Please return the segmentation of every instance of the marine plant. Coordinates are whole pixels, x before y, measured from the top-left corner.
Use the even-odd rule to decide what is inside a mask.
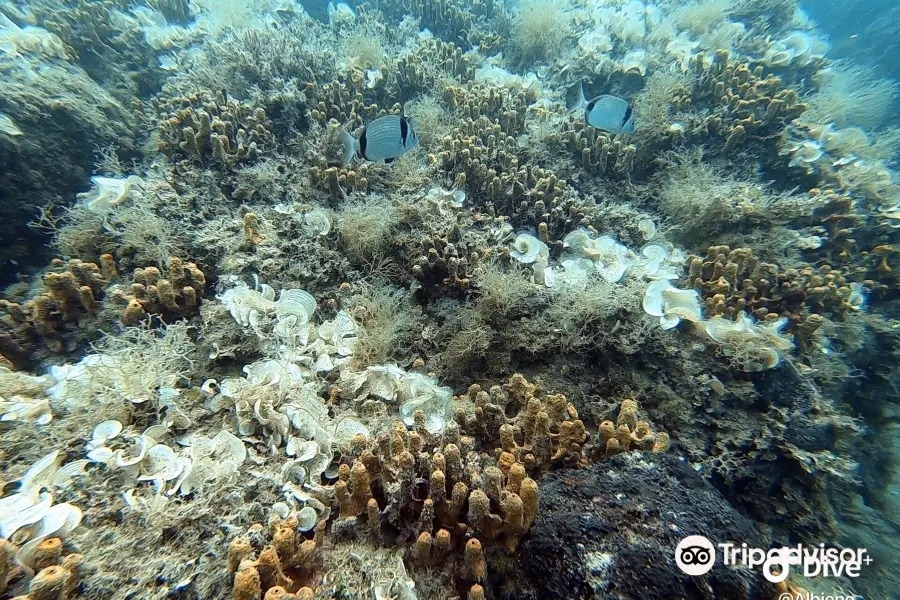
[[[358,262],[371,260],[386,251],[397,222],[396,215],[396,207],[390,198],[370,198],[363,200],[350,200],[338,210],[335,216],[335,226],[343,246],[349,257]]]
[[[554,57],[563,50],[572,33],[565,0],[555,0],[551,2],[532,0],[528,0],[521,3],[513,14],[511,45],[518,59],[522,64],[530,65],[536,62],[545,62]]]
[[[810,107],[803,119],[806,122],[821,125],[833,123],[839,128],[856,126],[871,130],[883,125],[891,113],[891,109],[900,94],[900,88],[896,82],[880,77],[871,68],[838,61],[818,73],[816,77],[817,89],[807,97]]]
[[[410,306],[400,291],[379,283],[369,285],[362,285],[350,299],[348,303],[358,325],[357,338],[354,348],[353,360],[357,368],[387,363],[397,359],[410,356],[412,350],[410,342],[419,323],[419,319],[414,308]]]

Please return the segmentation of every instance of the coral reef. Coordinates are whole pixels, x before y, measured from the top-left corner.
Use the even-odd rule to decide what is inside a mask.
[[[710,246],[705,257],[691,256],[689,269],[685,281],[700,292],[708,317],[721,316],[732,318],[745,311],[757,319],[788,317],[791,321],[791,326],[807,338],[822,324],[822,316],[840,320],[849,312],[859,310],[859,304],[854,302],[854,289],[849,278],[851,274],[824,264],[817,269],[810,267],[802,269],[781,269],[776,265],[760,261],[749,248],[737,248],[733,250],[727,246]]]
[[[561,394],[545,394],[518,373],[503,386],[492,386],[488,392],[474,383],[463,398],[457,398],[454,420],[447,420],[421,400],[404,404],[399,412],[410,416],[370,438],[357,433],[341,456],[333,486],[318,489],[314,497],[333,504],[337,518],[331,524],[329,537],[335,544],[353,540],[406,547],[410,561],[421,568],[453,561],[466,584],[486,584],[496,552],[514,553],[539,514],[539,479],[552,468],[587,465],[591,457],[601,460],[632,449],[663,453],[670,447],[667,433],[654,433],[646,421],[638,420],[637,403],[629,399],[622,401],[615,431],[612,422],[602,422],[594,444],[586,444],[589,436],[573,405]],[[326,520],[319,521],[313,541],[296,534],[297,520],[290,516],[287,521],[273,521],[271,545],[261,551],[255,563],[244,561],[252,549],[247,538],[232,540],[228,555],[230,570],[235,573],[234,598],[253,597],[278,584],[289,589],[311,582],[310,568],[326,532]],[[373,393],[386,400],[396,394],[384,385],[401,386],[400,395],[421,394],[423,384],[410,374],[407,385],[396,379],[396,370],[370,368],[362,386],[341,380],[342,393],[356,396],[356,402]],[[282,570],[269,564],[265,576],[260,565],[281,560]],[[289,566],[299,581],[290,581],[283,573]],[[518,406],[518,415],[510,419],[505,415]],[[297,553],[309,555],[300,561]]]
[[[154,266],[135,270],[130,284],[122,283],[114,257],[107,253],[100,257],[99,264],[73,259],[67,263],[57,258],[42,279],[44,291],[22,304],[3,299],[0,303],[3,312],[0,346],[5,356],[19,366],[24,366],[41,357],[34,353],[39,349],[57,354],[72,352],[93,335],[92,328],[105,321],[116,319],[127,325],[135,325],[151,314],[169,322],[197,313],[205,286],[205,277],[194,263],[185,263],[177,257],[170,257],[166,277]]]
[[[798,543],[873,547],[877,566],[847,584],[866,597],[895,597],[896,550],[889,534],[900,462],[896,443],[900,192],[896,172],[895,83],[834,59],[838,44],[792,0],[500,3],[493,0],[407,0],[364,5],[202,0],[31,1],[0,5],[0,195],[5,196],[0,309],[0,595],[26,598],[197,599],[602,597],[766,598],[820,589],[800,580],[773,587],[747,568],[715,569],[701,579],[679,574],[670,553],[684,535],[701,534],[767,547]],[[571,100],[611,93],[628,104],[635,128],[614,135],[592,127]],[[399,141],[371,124],[383,115],[402,115],[400,157],[380,162]],[[342,162],[346,132],[369,150]]]
[[[155,109],[162,117],[157,131],[159,151],[174,160],[195,160],[220,168],[229,168],[243,162],[255,161],[273,145],[273,133],[267,128],[268,122],[264,109],[232,99],[222,94],[204,94],[196,93],[184,98],[155,98]]]

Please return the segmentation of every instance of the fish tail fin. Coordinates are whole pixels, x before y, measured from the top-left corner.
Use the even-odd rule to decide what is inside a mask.
[[[566,97],[567,99],[567,108],[570,113],[573,113],[584,110],[588,103],[587,99],[584,92],[584,84],[583,81],[570,87],[567,91]]]
[[[358,146],[358,141],[348,132],[342,126],[339,130],[339,135],[343,150],[341,165],[343,167],[348,166],[357,152]]]

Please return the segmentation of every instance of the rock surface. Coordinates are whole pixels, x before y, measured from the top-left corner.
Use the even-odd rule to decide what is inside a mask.
[[[711,486],[676,456],[630,452],[584,469],[559,471],[541,480],[541,509],[529,538],[518,551],[519,561],[527,580],[523,585],[529,590],[521,596],[545,600],[560,599],[653,600],[726,598],[735,600],[777,597],[773,588],[759,573],[743,568],[727,568],[722,565],[721,551],[717,550],[717,563],[706,576],[694,577],[683,574],[674,561],[675,547],[687,535],[704,535],[715,544],[727,542],[746,543],[752,547],[768,547],[752,522],[740,514]]]

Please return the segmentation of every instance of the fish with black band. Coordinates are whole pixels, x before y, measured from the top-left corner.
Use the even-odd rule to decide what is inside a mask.
[[[410,150],[417,145],[418,139],[412,123],[405,115],[385,115],[374,120],[364,126],[356,138],[341,127],[339,133],[343,149],[342,166],[347,166],[355,156],[368,161],[390,163]]]
[[[581,86],[580,99],[577,105],[571,108],[572,111],[583,110],[585,122],[596,128],[609,133],[618,134],[624,134],[633,133],[635,129],[634,114],[629,102],[616,96],[605,94],[597,96],[588,101]]]

